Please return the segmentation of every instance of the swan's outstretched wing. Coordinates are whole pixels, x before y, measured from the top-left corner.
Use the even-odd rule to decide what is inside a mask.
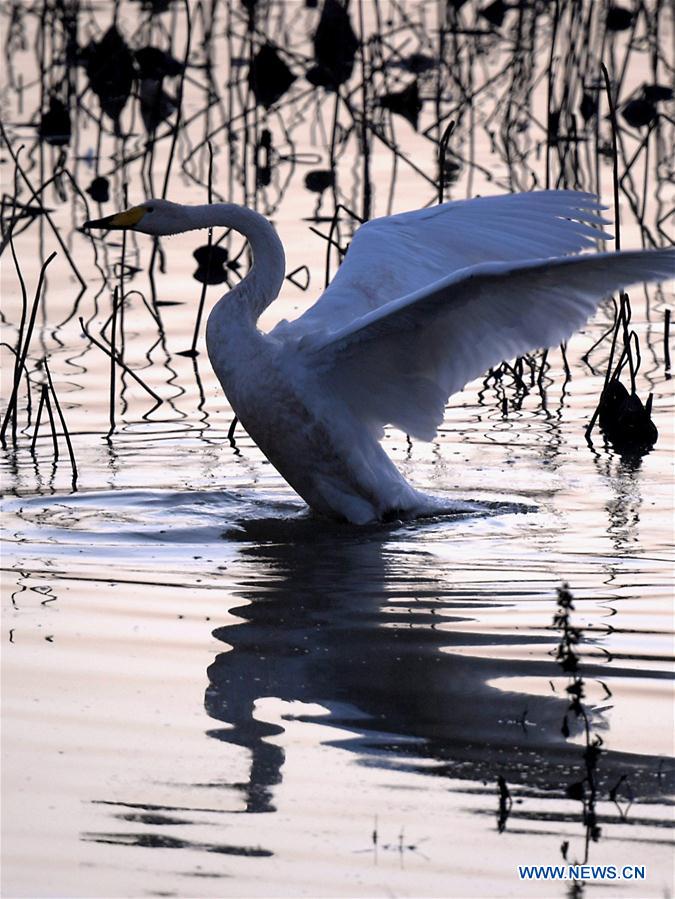
[[[491,366],[537,348],[553,346],[566,339],[592,315],[600,299],[616,289],[641,281],[657,281],[675,277],[675,247],[661,250],[606,253],[513,263],[484,263],[456,273],[428,288],[387,304],[334,333],[307,335],[298,344],[307,355],[307,362],[317,373],[324,389],[342,398],[362,422],[378,433],[389,423],[421,439],[432,440],[442,419],[447,398]]]
[[[458,201],[370,221],[357,230],[344,260],[328,288],[314,305],[294,322],[282,324],[277,333],[298,335],[318,330],[335,330],[386,303],[419,290],[466,267],[489,261],[515,261],[554,257],[577,252],[592,245],[596,239],[611,237],[596,228],[607,222],[598,215],[601,207],[593,194],[564,190],[552,190]]]

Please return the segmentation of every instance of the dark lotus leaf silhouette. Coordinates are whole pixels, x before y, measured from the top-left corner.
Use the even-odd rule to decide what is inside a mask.
[[[635,12],[631,9],[617,5],[613,5],[608,8],[606,19],[606,26],[609,31],[620,31],[629,29],[632,25],[635,17]]]
[[[143,78],[140,83],[139,93],[140,99],[140,111],[144,126],[148,134],[153,134],[161,122],[169,118],[173,113],[177,105],[175,100],[163,89],[161,80],[157,80],[153,78]]]
[[[419,114],[422,108],[422,102],[419,95],[417,80],[415,80],[401,91],[397,92],[388,93],[382,96],[378,101],[379,105],[405,118],[417,130]]]
[[[494,2],[485,7],[480,10],[480,14],[495,27],[500,27],[503,23],[506,14],[510,7],[501,0],[494,0]]]
[[[657,103],[673,100],[673,90],[669,86],[645,83],[639,91],[635,92],[632,98],[625,102],[621,109],[622,116],[629,125],[638,128],[647,126],[653,123],[658,116]]]
[[[633,127],[637,128],[647,126],[655,120],[658,114],[657,110],[653,103],[643,97],[638,97],[627,102],[621,109],[621,113],[626,122]]]
[[[597,115],[598,107],[598,101],[597,94],[585,90],[579,107],[579,111],[585,122],[590,121],[593,117]]]
[[[304,180],[305,186],[309,191],[316,193],[322,193],[334,184],[334,173],[330,170],[314,170],[307,173]]]
[[[656,84],[645,84],[643,87],[643,95],[645,99],[653,103],[672,100],[674,96],[674,93],[672,88],[668,86]]]
[[[174,0],[134,0],[134,2],[139,2],[143,11],[147,12],[151,15],[155,15],[167,12],[170,8]]]
[[[114,25],[108,29],[101,41],[90,43],[86,53],[86,73],[89,80],[89,86],[99,99],[103,112],[113,120],[117,129],[120,115],[130,96],[134,75],[133,56],[126,43]]]
[[[273,146],[272,133],[266,128],[261,131],[260,137],[256,145],[255,156],[256,178],[256,184],[259,186],[268,186],[271,181],[273,150]]]
[[[273,146],[272,132],[267,128],[261,129],[259,141],[256,146],[256,152],[260,153],[269,154],[269,153]]]
[[[272,45],[268,43],[262,46],[251,62],[248,77],[248,82],[258,104],[268,109],[283,96],[296,79],[290,69]]]
[[[248,11],[249,17],[253,17],[259,0],[240,0],[242,6]]]
[[[449,186],[457,181],[462,168],[460,163],[454,160],[446,158],[443,162],[442,173],[444,186]]]
[[[620,454],[641,455],[649,451],[658,439],[658,431],[651,418],[650,411],[650,403],[645,407],[637,395],[629,392],[618,379],[613,379],[607,386],[602,396],[599,413],[599,423],[606,437]]]
[[[353,30],[349,16],[345,8],[339,0],[325,0],[320,19],[314,38],[314,50],[316,65],[306,73],[306,77],[312,84],[334,90],[349,79],[353,71],[355,56],[359,42]]]
[[[49,109],[42,115],[38,131],[40,139],[54,146],[63,146],[69,143],[71,135],[71,125],[69,112],[65,104],[57,96],[51,95],[49,103]]]
[[[134,55],[140,74],[141,79],[148,78],[161,81],[165,77],[176,77],[184,71],[184,64],[165,51],[153,46],[145,46],[135,51]]]
[[[561,111],[559,110],[551,110],[548,115],[547,122],[548,120],[548,134],[549,142],[555,142],[559,136]]]
[[[580,781],[578,782],[570,783],[565,790],[568,798],[579,801],[584,801],[586,793],[586,786],[584,781]]]
[[[398,63],[399,67],[413,74],[422,74],[436,68],[437,62],[435,58],[419,52],[415,52],[404,58]]]
[[[259,187],[265,187],[270,185],[271,181],[272,171],[270,165],[261,165],[256,168],[256,185]]]
[[[227,274],[224,267],[228,260],[228,253],[226,249],[220,246],[207,244],[198,248],[192,253],[198,264],[198,267],[193,276],[200,283],[211,285],[220,284],[227,281]]]
[[[102,203],[108,202],[109,198],[109,180],[103,176],[99,176],[94,178],[91,184],[86,190],[86,192],[95,202]]]

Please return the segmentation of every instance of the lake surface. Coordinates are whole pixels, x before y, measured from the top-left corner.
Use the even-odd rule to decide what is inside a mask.
[[[262,324],[294,317],[317,297],[339,253],[325,254],[337,203],[345,207],[332,234],[344,250],[358,219],[436,202],[439,141],[452,118],[446,199],[546,186],[582,187],[612,203],[611,136],[597,62],[602,56],[619,87],[621,243],[628,248],[669,240],[667,170],[672,164],[672,104],[659,100],[653,123],[633,128],[621,111],[645,84],[665,84],[673,18],[652,3],[625,30],[607,31],[600,4],[561,4],[557,24],[550,5],[507,11],[501,25],[480,15],[472,2],[449,12],[442,38],[439,3],[351,3],[350,28],[368,38],[348,73],[349,32],[334,7],[329,32],[342,34],[339,91],[316,85],[314,36],[322,11],[299,4],[190,4],[94,4],[70,20],[39,6],[7,16],[5,123],[12,153],[3,147],[3,231],[10,229],[30,308],[43,261],[57,253],[47,270],[18,397],[15,439],[9,426],[1,461],[3,480],[3,896],[281,896],[669,896],[673,890],[673,398],[664,356],[664,312],[674,304],[669,287],[631,291],[632,326],[640,341],[639,396],[653,395],[652,416],[660,435],[652,453],[621,457],[596,429],[590,447],[583,434],[598,401],[610,352],[611,302],[565,349],[535,354],[518,367],[498,369],[451,398],[443,427],[431,445],[390,430],[384,444],[408,479],[457,509],[435,519],[358,528],[314,519],[239,426],[229,440],[232,413],[206,360],[202,324],[195,357],[190,350],[201,293],[192,252],[207,242],[199,232],[163,241],[158,251],[145,235],[90,237],[77,230],[84,221],[162,193],[182,203],[207,202],[210,138],[213,198],[245,203],[272,217],[286,246],[289,277]],[[151,153],[140,99],[130,95],[115,127],[73,46],[101,40],[114,19],[128,48],[160,47],[189,62],[182,81],[182,117],[174,147],[171,117],[159,124]],[[644,865],[644,881],[520,881],[518,864]],[[2,267],[3,341],[15,348],[21,314],[21,285],[7,246]],[[263,101],[287,83],[282,68],[251,88],[250,65],[266,38],[296,79],[266,109]],[[53,398],[57,459],[46,409],[32,447],[46,360],[72,444],[76,478]],[[12,220],[15,154],[47,212]],[[558,590],[567,582],[574,597],[568,627],[579,629],[578,670],[565,670]],[[36,134],[53,95],[70,111],[70,140],[59,147]],[[146,387],[117,367],[112,376],[108,347],[115,286],[126,299],[117,309],[115,346]],[[244,241],[234,234],[224,237],[233,285],[248,269]],[[377,104],[416,81],[422,105],[417,124],[409,99]],[[14,355],[3,345],[3,414],[12,389]],[[107,177],[110,200],[98,203],[84,192],[96,177]],[[560,111],[559,137],[547,146],[547,106]],[[600,118],[578,113],[584,93],[600,99]],[[166,74],[162,90],[176,99],[182,76]],[[570,711],[570,686],[582,691],[580,716]],[[19,174],[19,202],[38,206]],[[206,314],[227,285],[207,290]]]

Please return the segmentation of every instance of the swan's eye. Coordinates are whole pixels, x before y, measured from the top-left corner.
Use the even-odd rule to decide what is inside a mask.
[[[144,207],[146,212],[148,213],[152,213],[154,208],[155,207],[149,206],[145,206],[147,207]]]

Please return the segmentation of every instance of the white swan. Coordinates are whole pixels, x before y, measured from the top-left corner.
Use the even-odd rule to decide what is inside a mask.
[[[285,275],[285,252],[273,226],[257,212],[232,204],[189,206],[153,199],[127,211],[85,224],[84,228],[129,229],[152,235],[170,235],[213,226],[231,227],[249,239],[254,262],[247,276],[217,303],[209,316],[206,335],[209,358],[235,413],[270,462],[314,511],[358,524],[429,511],[431,501],[408,484],[380,446],[384,425],[391,424],[422,440],[433,440],[449,396],[493,365],[536,348],[554,346],[565,340],[591,316],[602,296],[637,282],[664,280],[675,275],[675,249],[574,255],[603,235],[597,199],[591,194],[572,191],[543,191],[454,202],[367,222],[357,230],[343,263],[327,290],[306,313],[293,322],[282,321],[268,334],[255,326],[262,311],[277,297]]]

